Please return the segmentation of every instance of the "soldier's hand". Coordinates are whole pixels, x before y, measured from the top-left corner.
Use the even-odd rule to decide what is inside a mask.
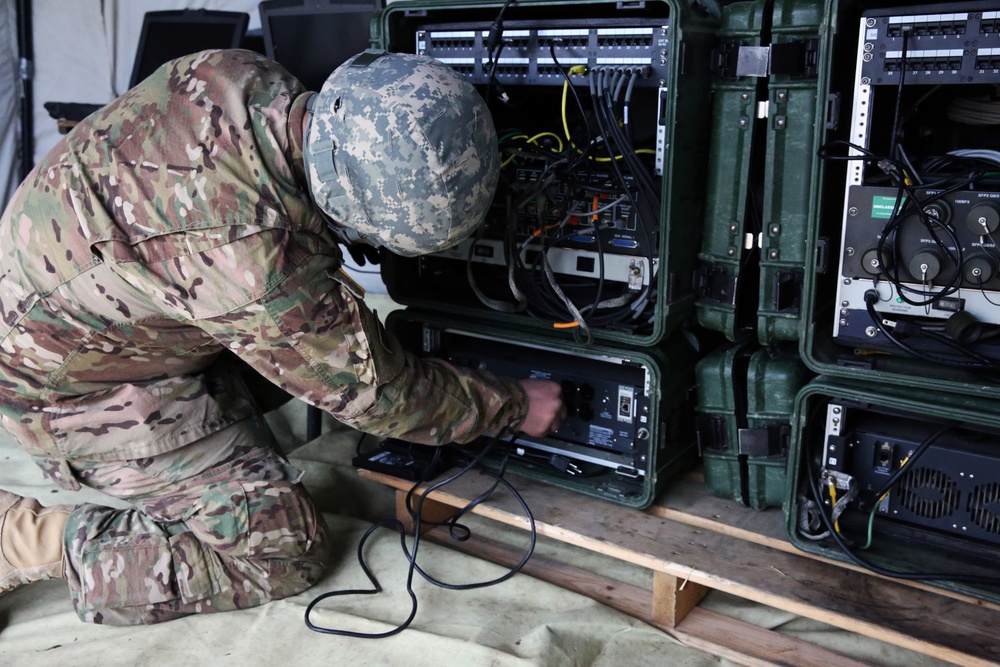
[[[521,379],[520,383],[527,393],[528,401],[528,412],[520,430],[527,435],[537,437],[545,436],[557,429],[567,413],[562,397],[561,386],[556,382],[538,379]]]
[[[361,243],[346,244],[348,251],[357,266],[361,267],[365,266],[366,262],[376,265],[380,263],[379,249],[369,245]]]

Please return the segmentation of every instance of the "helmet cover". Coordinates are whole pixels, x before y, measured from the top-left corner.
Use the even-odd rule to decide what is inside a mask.
[[[474,87],[448,66],[430,57],[407,54],[365,51],[336,69],[311,101],[311,114],[304,141],[304,158],[312,199],[328,216],[373,245],[381,245],[399,255],[414,256],[446,249],[468,237],[483,221],[492,200],[499,173],[499,156],[496,135],[488,108]]]

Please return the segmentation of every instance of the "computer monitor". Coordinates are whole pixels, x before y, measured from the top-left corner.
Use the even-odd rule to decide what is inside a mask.
[[[309,90],[318,91],[329,74],[347,59],[371,46],[370,32],[373,14],[385,4],[378,0],[264,0],[259,6],[266,55],[281,64]]]
[[[248,13],[200,10],[178,10],[149,12],[145,14],[130,83],[131,88],[150,75],[161,65],[175,58],[207,49],[240,48],[249,20]]]

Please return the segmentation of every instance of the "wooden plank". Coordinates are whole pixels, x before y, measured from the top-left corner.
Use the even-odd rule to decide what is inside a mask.
[[[446,521],[457,514],[457,507],[431,499],[425,499],[421,506],[421,535],[435,527],[435,525]],[[407,491],[396,489],[396,519],[402,523],[406,531],[410,534],[414,534],[415,519],[407,505]],[[416,510],[416,502],[411,509]]]
[[[815,667],[871,667],[866,663],[858,662],[846,656],[800,640],[716,613],[695,607],[675,629],[663,629],[686,645],[744,665],[767,667],[782,666]]]
[[[919,581],[908,581],[883,577],[854,564],[802,551],[793,545],[787,538],[784,523],[784,515],[779,508],[756,511],[740,505],[731,499],[712,496],[702,482],[690,475],[671,481],[662,497],[644,512],[648,514],[727,535],[789,553],[836,565],[843,568],[892,581],[937,594],[1000,611],[1000,604],[979,600],[969,595],[932,586]]]
[[[794,667],[864,667],[863,664],[818,646],[706,610],[693,608],[676,627],[660,628],[685,645],[749,667],[769,667],[778,664]],[[653,595],[649,590],[617,581],[546,557],[534,555],[523,568],[523,573],[588,597],[652,625]],[[468,542],[457,542],[449,538],[445,530],[438,528],[426,533],[425,538],[471,555],[510,567],[520,561],[524,551],[480,536]]]
[[[784,527],[783,514],[779,508],[757,511],[745,507],[733,500],[712,495],[703,484],[685,476],[669,481],[664,492],[646,512],[650,514],[704,528],[775,548],[785,550],[794,548],[787,540]]]
[[[936,657],[965,665],[991,665],[1000,652],[1000,638],[994,630],[1000,618],[994,610],[851,571],[844,568],[654,516],[519,477],[510,477],[535,516],[538,533],[657,571]],[[509,494],[502,494],[475,508],[477,514],[524,529],[529,523]],[[488,480],[466,475],[432,497],[458,508],[480,494]],[[397,488],[407,483],[366,471],[365,475]]]
[[[707,587],[657,571],[653,573],[653,606],[652,617],[655,625],[666,628],[675,628],[700,601],[710,591]]]

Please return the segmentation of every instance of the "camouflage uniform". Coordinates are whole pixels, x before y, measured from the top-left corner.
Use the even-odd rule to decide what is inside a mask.
[[[412,356],[383,330],[339,268],[342,256],[307,192],[302,156],[302,120],[310,95],[280,67],[248,51],[214,51],[177,59],[79,125],[39,163],[16,193],[0,223],[0,422],[58,485],[73,489],[83,483],[132,502],[131,511],[83,504],[74,510],[65,533],[66,572],[78,614],[87,621],[124,624],[157,622],[189,613],[246,607],[302,591],[321,573],[326,547],[322,521],[298,482],[299,473],[274,453],[272,439],[240,374],[217,362],[227,349],[273,383],[360,430],[427,443],[464,442],[525,417],[526,397],[516,382]]]

